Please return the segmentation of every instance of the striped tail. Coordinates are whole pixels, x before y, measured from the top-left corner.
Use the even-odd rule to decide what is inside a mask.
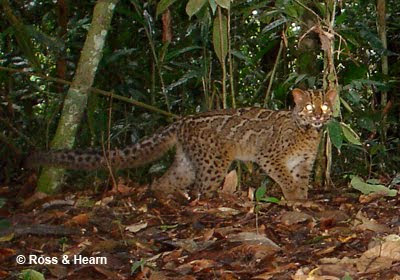
[[[48,166],[79,170],[88,170],[103,169],[110,165],[111,167],[120,169],[137,167],[153,161],[161,157],[176,144],[177,140],[176,134],[177,130],[177,125],[176,123],[169,126],[149,137],[142,140],[135,144],[126,147],[122,149],[114,149],[109,151],[95,150],[56,150],[45,152],[37,152],[28,157],[25,163],[26,168],[30,168],[40,166]]]

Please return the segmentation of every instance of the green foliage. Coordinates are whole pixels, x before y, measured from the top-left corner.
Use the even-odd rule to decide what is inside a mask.
[[[162,0],[157,4],[156,17],[157,17],[163,13],[166,9],[168,9],[169,6],[173,4],[176,0]]]
[[[228,43],[227,24],[227,20],[226,16],[222,15],[221,17],[219,16],[215,17],[213,25],[213,40],[214,50],[218,58],[221,63],[225,60],[228,50]]]
[[[6,201],[6,199],[1,197],[0,198],[0,208],[1,208],[5,205]]]
[[[22,270],[18,278],[22,280],[45,280],[45,278],[43,274],[35,270],[31,269],[24,269],[26,270]]]
[[[196,14],[196,13],[200,11],[200,9],[204,6],[207,1],[208,0],[190,0],[187,2],[186,9],[186,13],[191,17]]]
[[[392,190],[388,188],[383,185],[379,184],[368,183],[364,182],[361,178],[357,176],[353,176],[352,180],[351,181],[351,185],[353,188],[358,190],[364,194],[376,193],[377,192],[383,193],[388,196],[392,196],[393,197],[397,195],[397,191],[396,190]]]
[[[133,275],[136,271],[138,268],[142,268],[140,269],[143,270],[144,266],[146,263],[147,262],[146,259],[142,259],[139,261],[137,261],[132,264],[131,269],[131,275]]]
[[[259,186],[255,192],[255,199],[257,203],[263,202],[270,203],[279,203],[280,201],[280,200],[274,197],[267,197],[265,196],[266,192],[266,181],[264,181],[260,187]]]
[[[338,149],[340,150],[341,147],[343,142],[343,135],[340,123],[335,120],[332,120],[327,124],[329,136],[333,145]]]
[[[11,227],[11,222],[9,220],[5,219],[0,219],[0,230],[6,229],[10,227]]]

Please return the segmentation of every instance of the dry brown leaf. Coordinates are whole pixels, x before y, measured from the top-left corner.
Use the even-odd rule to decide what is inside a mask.
[[[114,200],[114,196],[108,196],[106,197],[105,197],[95,203],[95,205],[101,206],[105,206],[107,205]]]
[[[72,218],[68,223],[69,224],[85,225],[88,224],[89,218],[87,213],[83,213],[78,215],[77,215]]]
[[[209,229],[205,231],[203,235],[203,241],[207,241],[211,239],[213,237],[214,233],[214,229]]]
[[[50,274],[58,279],[62,279],[66,277],[68,274],[68,269],[66,266],[58,264],[53,264],[49,265],[46,265],[46,268],[49,270]]]
[[[147,227],[147,222],[141,222],[139,223],[134,224],[127,226],[126,226],[125,230],[126,230],[133,233],[139,232],[141,230]]]
[[[332,276],[325,276],[319,275],[320,271],[318,269],[314,269],[310,273],[309,268],[305,267],[306,268],[301,268],[296,271],[295,275],[292,276],[292,279],[295,280],[340,280],[340,278]]]
[[[15,255],[16,253],[17,252],[13,249],[9,248],[0,248],[0,262],[2,262],[7,258]]]
[[[24,208],[28,208],[34,205],[35,204],[39,203],[49,197],[50,196],[42,192],[35,192],[32,196],[25,200],[22,205]]]
[[[223,192],[233,194],[237,189],[238,183],[238,179],[237,175],[236,170],[233,170],[229,172],[225,177],[224,183],[222,189]]]
[[[227,255],[238,256],[242,257],[240,258],[245,258],[247,262],[249,262],[253,260],[256,261],[263,259],[268,256],[270,256],[277,252],[276,248],[269,245],[261,245],[247,244],[243,244],[233,248],[227,252]]]
[[[132,187],[128,187],[128,186],[124,184],[118,183],[116,189],[118,193],[124,194],[128,194],[132,192],[133,190],[133,188]]]
[[[63,254],[68,256],[70,257],[72,256],[81,254],[86,248],[92,244],[88,239],[85,239],[85,240],[78,244],[74,246],[69,248],[68,251],[64,252]]]
[[[365,272],[369,273],[381,271],[385,269],[390,268],[393,262],[400,261],[400,241],[386,241],[381,244],[374,247],[364,252],[357,263],[357,267],[360,272]]]
[[[364,204],[371,203],[369,202],[375,201],[381,198],[386,196],[387,195],[387,191],[380,191],[376,192],[373,192],[366,195],[360,195],[359,200],[360,203]]]
[[[10,274],[8,272],[0,269],[0,278],[4,278],[8,276]]]
[[[227,239],[231,242],[241,242],[247,244],[261,245],[270,246],[271,250],[280,250],[281,248],[275,243],[264,235],[255,233],[256,232],[240,232],[240,233],[228,235]]]
[[[280,218],[280,222],[287,226],[289,226],[295,224],[302,223],[308,221],[312,221],[312,216],[309,215],[305,213],[294,211],[290,211],[282,214]]]
[[[203,270],[208,268],[212,268],[216,266],[218,264],[213,260],[205,259],[201,259],[199,260],[195,260],[177,267],[177,271],[182,274],[187,274],[191,272],[199,272]]]
[[[353,223],[354,228],[357,230],[368,230],[373,231],[379,233],[389,232],[390,228],[385,225],[377,223],[375,220],[369,219],[364,215],[361,210],[356,214],[356,219]]]
[[[93,265],[93,268],[98,272],[102,274],[108,278],[106,279],[111,279],[115,280],[122,279],[126,279],[126,277],[124,277],[121,275],[106,268],[105,266]]]

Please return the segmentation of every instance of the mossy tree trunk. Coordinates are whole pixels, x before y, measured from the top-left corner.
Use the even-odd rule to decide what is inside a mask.
[[[89,90],[92,85],[99,62],[101,59],[106,36],[111,23],[113,13],[118,0],[98,0],[94,8],[92,20],[81,54],[73,80],[66,97],[56,132],[51,144],[51,149],[72,148],[74,144],[76,133],[86,107]],[[44,168],[40,174],[37,187],[37,191],[47,193],[54,193],[59,189],[64,175],[64,169],[56,168]]]

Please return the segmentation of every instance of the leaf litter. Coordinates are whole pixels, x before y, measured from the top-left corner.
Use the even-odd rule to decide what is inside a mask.
[[[52,196],[33,196],[21,203],[12,200],[18,193],[17,189],[14,194],[10,188],[2,192],[7,202],[0,214],[11,223],[8,228],[0,228],[0,277],[17,280],[21,273],[41,274],[48,279],[277,279],[400,279],[400,196],[376,196],[372,199],[360,201],[360,194],[346,187],[333,189],[324,193],[313,190],[307,203],[271,203],[250,201],[248,197],[254,197],[246,192],[231,194],[235,179],[225,185],[229,193],[221,193],[220,198],[210,200],[202,199],[183,204],[169,199],[161,200],[149,195],[145,186],[138,186],[127,182],[108,192],[98,193],[88,191]],[[88,257],[105,257],[108,264],[83,264],[65,265],[61,263],[41,265],[17,265],[16,255],[32,255],[56,257],[80,255]],[[280,195],[277,190],[275,197]]]

